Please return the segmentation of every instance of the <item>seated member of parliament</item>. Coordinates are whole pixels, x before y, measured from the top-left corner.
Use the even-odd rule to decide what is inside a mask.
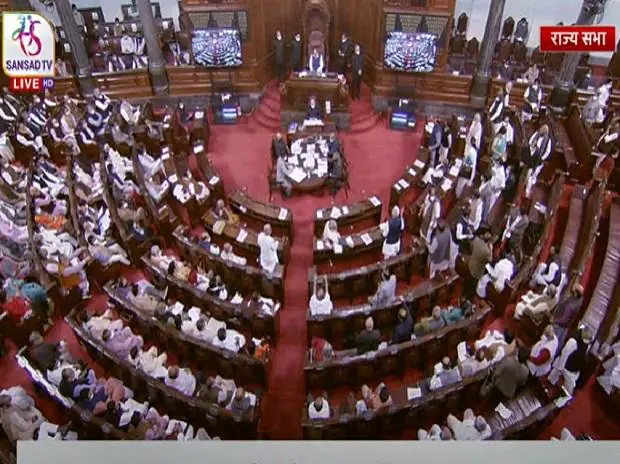
[[[322,116],[321,109],[316,98],[317,97],[310,97],[309,102],[309,104],[307,112],[306,119],[322,119]]]
[[[322,54],[319,54],[318,48],[314,48],[313,52],[309,60],[309,65],[308,65],[310,72],[315,73],[323,73],[324,69],[324,58]]]

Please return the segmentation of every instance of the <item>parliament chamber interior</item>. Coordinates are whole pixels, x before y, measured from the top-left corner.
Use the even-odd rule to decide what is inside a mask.
[[[620,24],[618,1],[354,0],[3,0],[2,11],[36,11],[50,22],[56,34],[54,87],[41,93],[13,93],[4,74],[0,102],[0,463],[14,462],[18,440],[620,440],[620,164],[620,42],[608,53],[546,53],[539,48],[539,26]]]

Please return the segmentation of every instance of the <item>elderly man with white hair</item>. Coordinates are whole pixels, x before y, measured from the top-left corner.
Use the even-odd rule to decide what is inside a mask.
[[[382,235],[385,237],[382,250],[384,259],[388,259],[392,257],[397,256],[400,252],[402,234],[405,228],[405,224],[399,206],[394,206],[392,210],[390,219],[385,223],[383,223],[381,227]]]
[[[554,284],[551,284],[543,289],[542,293],[535,293],[531,290],[522,296],[520,301],[517,303],[514,314],[514,320],[520,320],[524,314],[528,313],[531,315],[537,316],[543,313],[550,314],[557,304],[559,295]]]
[[[559,343],[556,335],[551,325],[548,325],[545,329],[540,339],[533,347],[530,354],[530,358],[527,363],[531,374],[536,377],[542,377],[548,374],[551,370],[553,361],[557,353]]]
[[[453,432],[455,440],[483,440],[491,435],[491,429],[483,416],[475,416],[474,412],[470,409],[466,409],[462,421],[450,414],[447,419],[447,424]]]
[[[261,269],[269,273],[273,273],[279,263],[277,251],[278,251],[278,241],[272,237],[272,229],[269,224],[265,224],[262,231],[258,234],[257,241],[260,251],[260,256],[259,258]]]

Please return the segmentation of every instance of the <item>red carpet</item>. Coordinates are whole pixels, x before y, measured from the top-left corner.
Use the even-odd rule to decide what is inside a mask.
[[[341,191],[334,200],[330,197],[298,196],[285,200],[277,194],[272,201],[293,211],[295,238],[287,268],[285,283],[285,303],[280,313],[277,344],[270,368],[268,393],[262,398],[262,437],[268,439],[302,439],[301,414],[306,394],[303,373],[304,358],[307,341],[305,317],[309,297],[306,284],[307,269],[312,265],[312,235],[315,210],[333,203],[345,204],[376,194],[387,205],[392,183],[400,177],[405,167],[413,161],[421,139],[421,128],[415,133],[390,131],[385,120],[375,116],[370,105],[368,91],[364,89],[363,100],[352,104],[352,127],[350,132],[342,136],[350,167],[351,190],[348,198]],[[279,125],[279,96],[272,86],[260,107],[253,116],[247,117],[237,126],[214,126],[209,147],[211,160],[223,179],[228,194],[237,188],[245,188],[252,197],[262,201],[268,201],[267,173],[270,162],[270,142]],[[541,438],[559,435],[562,427],[568,426],[574,434],[585,432],[598,439],[620,438],[620,428],[606,412],[604,398],[599,398],[595,381],[591,380],[585,389],[577,394],[573,403],[562,412]],[[16,364],[11,350],[8,356],[0,360],[0,388],[20,384],[33,392],[29,379]],[[54,340],[64,339],[71,343],[71,352],[85,354],[71,331],[64,322],[58,321],[48,337]],[[37,403],[50,418],[58,417],[58,408],[45,398],[37,397]],[[556,234],[563,234],[565,219],[560,215],[561,220],[556,229]],[[502,328],[504,320],[497,320],[491,324],[491,328]]]

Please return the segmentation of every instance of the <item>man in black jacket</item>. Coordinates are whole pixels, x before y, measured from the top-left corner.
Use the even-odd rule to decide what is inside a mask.
[[[364,354],[368,352],[375,351],[377,350],[379,345],[381,342],[380,334],[379,330],[374,329],[374,322],[372,317],[368,317],[365,322],[365,330],[362,331],[356,336],[355,343],[357,347],[358,354]]]
[[[345,75],[347,66],[351,53],[351,42],[346,33],[343,33],[341,39],[338,52],[338,72]]]
[[[276,31],[276,36],[274,40],[274,54],[275,74],[278,80],[278,85],[284,81],[285,71],[285,60],[284,56],[285,44],[280,30]]]
[[[364,58],[361,52],[359,44],[356,44],[352,59],[352,84],[351,95],[352,99],[359,99],[363,74],[364,62]]]
[[[300,72],[302,69],[302,48],[301,37],[300,33],[296,33],[291,45],[291,67],[294,72]]]
[[[413,331],[413,320],[410,311],[404,307],[399,310],[398,317],[398,324],[394,328],[392,339],[392,344],[399,344],[411,340],[411,336]]]

